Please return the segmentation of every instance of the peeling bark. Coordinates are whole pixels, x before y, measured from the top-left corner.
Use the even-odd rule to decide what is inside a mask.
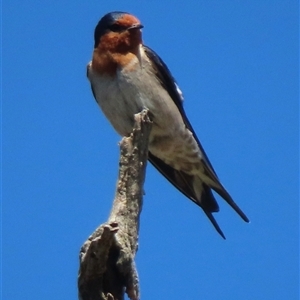
[[[120,143],[121,153],[119,167],[119,176],[117,184],[116,194],[111,212],[107,222],[99,226],[91,235],[81,248],[80,253],[80,266],[78,280],[79,300],[124,300],[125,291],[131,300],[136,300],[140,299],[138,275],[135,264],[134,259],[138,246],[139,218],[142,208],[143,190],[148,154],[148,140],[152,125],[148,110],[144,110],[135,116],[135,124],[131,135],[122,139]]]

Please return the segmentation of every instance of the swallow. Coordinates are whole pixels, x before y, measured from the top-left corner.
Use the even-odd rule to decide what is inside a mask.
[[[149,139],[148,159],[161,174],[188,198],[201,207],[219,234],[225,239],[224,234],[212,214],[219,211],[219,206],[212,192],[213,191],[220,195],[237,213],[246,222],[250,221],[234,201],[221,183],[185,113],[183,106],[183,95],[168,68],[161,58],[151,49],[143,44],[142,35],[143,24],[134,16],[125,12],[116,11],[108,13],[101,18],[94,31],[94,48],[91,62],[87,65],[87,76],[90,81],[93,95],[104,114],[118,133],[122,136],[129,136],[132,130],[134,122],[134,115],[146,108],[150,111],[153,123]]]

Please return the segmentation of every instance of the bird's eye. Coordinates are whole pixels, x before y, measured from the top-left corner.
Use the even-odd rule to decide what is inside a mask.
[[[115,23],[116,24],[112,24],[109,28],[111,31],[116,32],[120,32],[125,30],[125,27]]]

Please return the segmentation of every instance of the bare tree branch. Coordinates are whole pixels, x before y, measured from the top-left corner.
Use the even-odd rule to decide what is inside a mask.
[[[83,245],[80,251],[80,265],[78,281],[79,297],[80,300],[124,300],[125,291],[131,300],[137,300],[140,298],[139,293],[139,286],[138,275],[135,264],[134,259],[138,246],[139,218],[142,208],[143,189],[148,153],[148,141],[151,128],[151,123],[148,110],[144,110],[135,116],[135,124],[131,136],[123,138],[120,144],[121,152],[119,171],[116,194],[108,221],[97,228]]]

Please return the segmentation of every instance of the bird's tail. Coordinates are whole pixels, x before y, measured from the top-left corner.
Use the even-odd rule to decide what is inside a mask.
[[[201,207],[219,234],[225,239],[225,236],[213,216],[213,213],[219,211],[219,207],[212,192],[212,189],[222,197],[223,197],[228,204],[241,216],[244,221],[249,222],[247,217],[237,205],[226,190],[221,184],[214,171],[207,166],[204,165],[205,171],[200,176],[194,175],[190,175],[184,172],[175,169],[165,163],[161,160],[154,156],[149,151],[149,161],[180,191],[195,203]]]
[[[225,239],[224,235],[218,224],[212,214],[219,211],[219,207],[217,202],[212,192],[212,189],[221,196],[240,216],[245,222],[249,222],[249,219],[247,217],[234,201],[227,191],[221,184],[217,178],[211,179],[206,183],[199,177],[195,176],[193,178],[193,188],[195,195],[195,201],[194,202],[200,206],[215,228],[220,235]]]

